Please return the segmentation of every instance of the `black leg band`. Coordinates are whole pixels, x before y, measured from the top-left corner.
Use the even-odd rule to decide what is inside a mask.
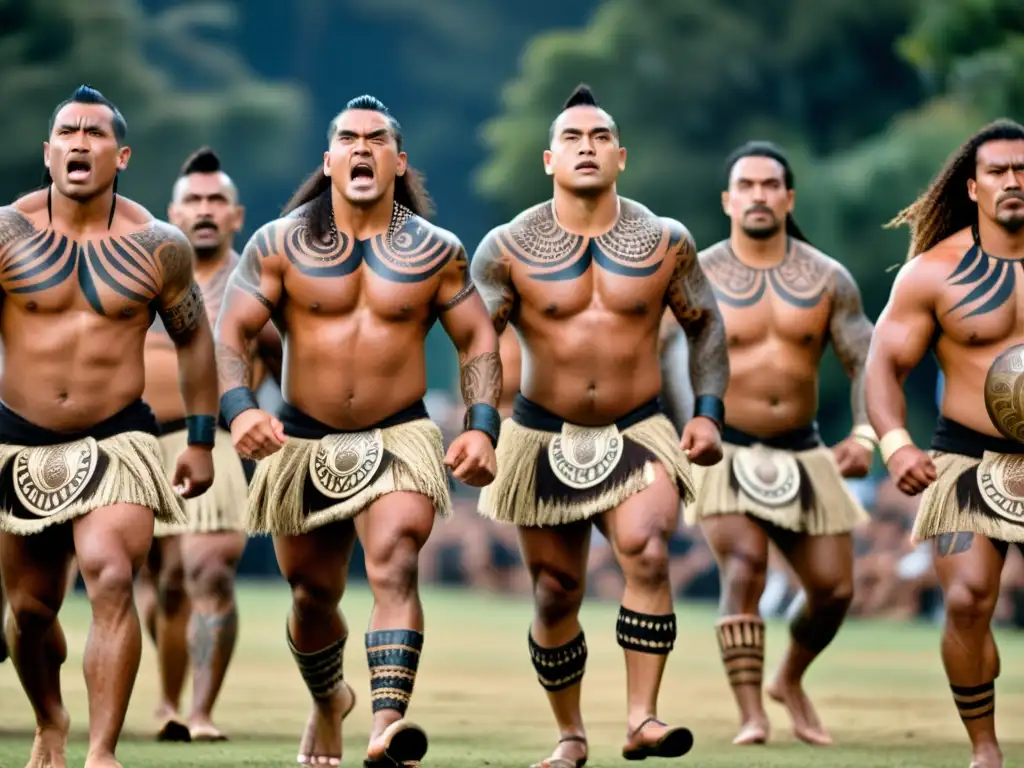
[[[848,603],[844,602],[834,602],[825,604],[814,609],[813,614],[806,604],[790,625],[791,638],[812,653],[820,653],[833,641],[845,617]]]
[[[951,689],[958,712],[963,721],[973,720],[995,715],[995,690],[994,681],[980,685],[967,687],[950,685]]]
[[[289,633],[287,633],[288,646],[296,662],[303,680],[314,699],[323,700],[331,697],[343,680],[343,655],[346,638],[341,639],[323,649],[310,653],[303,653],[296,649]]]
[[[372,711],[394,710],[405,716],[413,690],[423,643],[423,634],[412,629],[373,630],[366,633],[365,640],[371,683]]]
[[[722,659],[731,686],[736,687],[746,685],[760,687],[762,683],[764,662],[765,634],[763,620],[758,616],[741,615],[726,617],[719,621],[716,627],[718,641]]]
[[[584,674],[588,653],[583,630],[567,644],[554,648],[544,648],[537,644],[530,633],[528,636],[531,659],[541,685],[545,690],[553,692],[565,689],[581,681]]]
[[[635,612],[620,606],[617,622],[617,643],[626,650],[657,655],[666,655],[673,650],[677,632],[675,614],[652,615]]]

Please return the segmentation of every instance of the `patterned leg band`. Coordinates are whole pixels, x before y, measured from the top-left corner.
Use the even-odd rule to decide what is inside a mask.
[[[994,681],[977,686],[965,687],[951,685],[952,695],[961,719],[965,721],[978,719],[994,715],[995,707],[995,690]]]
[[[761,617],[752,615],[741,615],[723,618],[716,625],[717,637],[723,663],[731,686],[736,687],[746,685],[761,687],[764,662],[765,634],[764,622]]]
[[[423,634],[413,630],[395,629],[366,632],[365,641],[371,684],[372,711],[394,710],[404,717],[412,694],[424,638]]]
[[[530,633],[528,637],[531,659],[541,685],[545,690],[553,692],[565,689],[581,681],[584,674],[588,653],[583,630],[576,637],[566,644],[555,648],[544,648],[537,644]]]
[[[286,634],[288,646],[296,662],[303,680],[314,699],[323,700],[331,697],[343,680],[343,655],[346,638],[341,639],[321,650],[310,653],[304,653],[296,650],[290,634]]]
[[[658,655],[667,655],[673,650],[677,632],[675,614],[652,615],[635,612],[620,606],[617,622],[617,643],[625,650]]]

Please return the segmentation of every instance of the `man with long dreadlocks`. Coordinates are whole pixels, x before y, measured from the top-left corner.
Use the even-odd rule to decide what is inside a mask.
[[[400,126],[379,100],[367,95],[353,99],[331,123],[323,164],[287,204],[284,217],[261,227],[250,240],[229,282],[216,329],[223,413],[239,453],[259,460],[249,497],[249,530],[273,535],[279,566],[292,589],[293,603],[286,640],[313,699],[313,710],[299,750],[299,763],[338,765],[342,755],[341,724],[356,700],[341,671],[348,630],[338,608],[356,535],[361,541],[375,603],[365,641],[371,676],[373,723],[365,766],[416,766],[428,748],[425,732],[405,719],[423,644],[423,612],[417,589],[418,554],[430,534],[436,514],[451,514],[446,464],[462,482],[480,487],[494,479],[501,375],[497,336],[468,276],[467,256],[457,237],[425,221],[430,201],[416,172],[408,166]],[[426,391],[425,336],[437,317],[458,349],[466,414],[463,432],[444,453],[440,429],[429,420],[422,398]],[[276,418],[260,410],[249,388],[250,342],[272,318],[284,338],[283,407]]]
[[[693,497],[689,462],[710,464],[720,459],[719,434],[728,368],[722,323],[712,292],[699,266],[693,239],[683,225],[618,195],[615,182],[627,159],[613,118],[598,106],[591,89],[580,85],[552,124],[544,164],[554,181],[554,199],[532,207],[486,236],[472,260],[472,272],[499,333],[511,324],[521,337],[525,376],[499,443],[497,479],[481,493],[480,513],[517,527],[522,555],[534,583],[535,612],[527,640],[533,666],[549,700],[559,732],[559,743],[541,768],[577,768],[587,762],[588,748],[579,701],[588,647],[577,615],[583,599],[589,539],[595,523],[611,544],[627,582],[617,621],[617,639],[626,656],[628,709],[624,758],[680,757],[692,749],[693,735],[686,727],[671,727],[657,718],[658,695],[665,665],[677,634],[668,574],[668,545],[679,520],[680,500]],[[659,403],[661,380],[657,350],[662,314],[668,305],[693,340],[692,373],[697,410],[680,437]]]
[[[944,595],[946,617],[941,654],[956,707],[970,737],[973,753],[972,768],[999,768],[1003,763],[995,732],[995,681],[1001,664],[990,626],[1009,543],[1024,543],[1024,413],[1017,393],[1024,382],[1024,334],[1020,306],[1024,294],[1015,276],[1024,257],[1024,125],[1002,119],[981,129],[952,155],[925,193],[889,224],[909,224],[912,238],[907,260],[894,282],[889,302],[878,320],[867,363],[867,398],[871,423],[881,437],[880,450],[892,479],[905,494],[923,494],[913,532],[914,541],[934,539],[935,567]],[[945,377],[940,414],[929,454],[915,446],[905,428],[906,409],[903,382],[931,349],[935,354]]]
[[[712,467],[695,467],[696,503],[687,508],[688,523],[699,522],[720,567],[722,616],[716,627],[722,660],[739,709],[740,729],[734,744],[760,744],[768,740],[769,726],[762,699],[765,628],[758,607],[765,586],[771,540],[789,563],[805,589],[806,604],[791,625],[788,647],[768,694],[788,709],[796,737],[812,745],[831,744],[802,686],[805,671],[836,636],[853,595],[853,528],[868,517],[844,484],[844,477],[864,477],[870,470],[876,438],[868,422],[864,397],[864,366],[873,326],[864,314],[858,288],[846,268],[810,245],[793,219],[795,193],[792,169],[781,150],[768,142],[750,142],[736,149],[726,160],[727,188],[722,194],[722,207],[732,223],[729,237],[700,253],[701,264],[713,287],[725,321],[731,374],[725,401],[728,417],[723,436],[724,461]],[[849,436],[832,448],[823,445],[816,423],[820,361],[829,341],[852,381],[853,427]]]
[[[116,176],[127,167],[126,122],[118,109],[98,91],[83,85],[54,111],[44,155],[50,183],[0,210],[0,289],[5,297],[0,312],[4,360],[0,392],[0,568],[10,604],[7,637],[13,662],[38,721],[28,768],[64,766],[69,719],[62,700],[58,673],[68,651],[57,615],[65,595],[69,560],[74,553],[92,605],[92,621],[84,657],[90,720],[86,768],[117,768],[115,750],[142,655],[140,623],[133,602],[133,579],[149,550],[156,518],[168,523],[185,522],[181,498],[202,494],[212,484],[217,385],[212,336],[194,276],[192,247],[182,233],[116,193]],[[154,415],[143,401],[145,336],[155,313],[160,316],[177,350],[189,433],[172,478],[165,474]]]

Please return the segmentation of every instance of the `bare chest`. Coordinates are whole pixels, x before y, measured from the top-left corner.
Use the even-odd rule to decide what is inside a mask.
[[[1024,265],[1017,261],[992,257],[977,249],[971,249],[947,277],[942,296],[936,307],[936,318],[943,334],[960,345],[981,347],[1024,338]]]
[[[59,313],[84,307],[109,319],[127,319],[148,312],[148,306],[160,292],[160,272],[155,255],[130,237],[112,237],[99,240],[76,241],[48,229],[16,243],[6,250],[0,262],[0,284],[7,301],[31,313]]]

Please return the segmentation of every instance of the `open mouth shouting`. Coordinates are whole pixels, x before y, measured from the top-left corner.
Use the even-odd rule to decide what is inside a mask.
[[[66,167],[68,180],[73,183],[82,183],[89,180],[91,173],[91,163],[88,159],[80,157],[69,158]]]
[[[354,187],[368,189],[372,187],[375,176],[374,169],[367,163],[358,163],[350,169],[350,179]]]

